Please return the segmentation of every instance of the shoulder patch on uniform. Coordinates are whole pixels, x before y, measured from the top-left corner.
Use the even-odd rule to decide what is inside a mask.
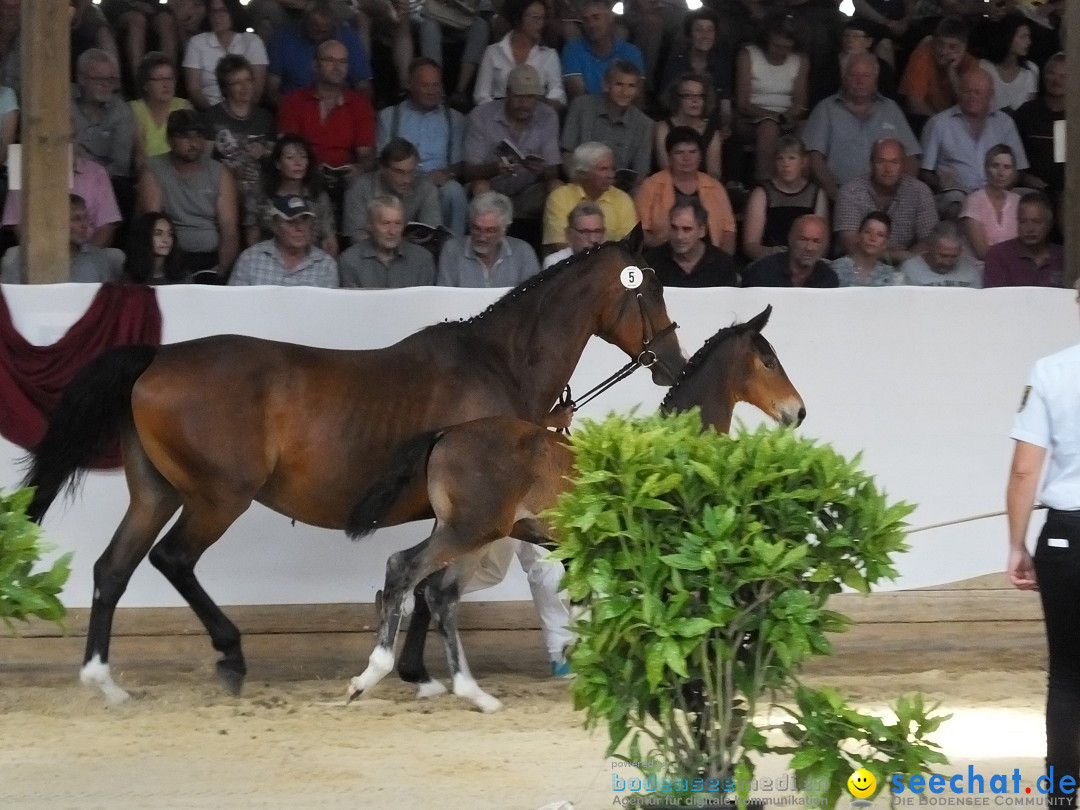
[[[1017,412],[1022,412],[1027,403],[1029,394],[1031,390],[1031,386],[1027,385],[1024,389],[1019,407]]]

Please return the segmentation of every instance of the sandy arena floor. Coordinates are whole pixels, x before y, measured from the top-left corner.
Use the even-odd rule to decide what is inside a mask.
[[[367,698],[344,706],[346,675],[360,672],[362,657],[346,661],[308,651],[293,660],[261,661],[249,651],[250,678],[241,699],[225,696],[212,676],[209,651],[202,639],[178,642],[197,652],[182,670],[169,657],[134,663],[122,644],[114,652],[118,681],[139,698],[120,707],[107,708],[100,696],[76,683],[76,639],[64,640],[72,648],[70,664],[0,666],[0,808],[110,808],[347,808],[532,810],[563,799],[579,810],[613,807],[612,765],[604,756],[603,732],[587,733],[568,701],[566,683],[546,677],[536,633],[518,633],[508,646],[508,633],[479,633],[465,641],[481,684],[505,703],[504,711],[485,716],[454,696],[420,702],[392,675]],[[955,715],[938,736],[952,764],[941,773],[967,772],[968,763],[984,774],[1022,772],[1021,792],[1041,774],[1043,677],[1040,660],[1022,668],[988,653],[983,667],[948,667],[933,670],[860,676],[847,664],[838,671],[816,668],[813,679],[839,688],[861,707],[878,708],[900,693],[921,689]],[[783,774],[783,760],[762,762],[759,776]],[[863,653],[861,671],[891,672],[887,665],[877,667]],[[360,639],[357,646],[366,653],[370,643]]]

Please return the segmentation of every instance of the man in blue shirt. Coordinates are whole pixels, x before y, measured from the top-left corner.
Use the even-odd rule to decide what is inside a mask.
[[[434,60],[422,57],[413,60],[409,67],[408,97],[397,105],[380,110],[377,121],[377,147],[380,152],[396,136],[412,142],[420,154],[419,172],[438,188],[443,224],[455,235],[464,235],[468,203],[466,192],[459,180],[463,169],[463,147],[465,135],[465,117],[459,112],[447,106],[443,99],[442,69]]]
[[[277,31],[271,40],[268,49],[269,63],[267,89],[269,99],[276,104],[280,97],[294,90],[314,85],[316,80],[315,63],[318,46],[331,39],[339,41],[346,47],[348,58],[347,83],[354,89],[370,98],[372,73],[368,54],[355,29],[344,23],[336,23],[329,0],[313,0],[306,9],[300,26],[288,25]]]
[[[569,41],[562,51],[563,79],[567,95],[571,100],[585,93],[604,93],[604,77],[611,63],[619,59],[625,60],[635,65],[640,75],[644,78],[644,58],[638,47],[616,37],[614,15],[607,0],[583,0],[580,5],[583,36]]]

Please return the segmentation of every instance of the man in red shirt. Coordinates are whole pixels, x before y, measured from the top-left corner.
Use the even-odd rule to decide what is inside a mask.
[[[284,96],[278,111],[278,128],[280,133],[300,135],[309,141],[327,179],[329,192],[337,210],[339,223],[341,202],[345,188],[353,178],[374,165],[375,117],[371,102],[364,96],[346,86],[349,56],[346,48],[340,41],[328,40],[319,46],[316,53],[316,81],[313,86],[293,91]]]

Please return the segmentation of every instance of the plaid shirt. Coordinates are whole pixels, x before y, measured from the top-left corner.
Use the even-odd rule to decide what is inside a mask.
[[[230,286],[249,286],[266,285],[289,286],[309,286],[331,288],[339,288],[338,268],[333,258],[319,248],[312,246],[303,261],[291,270],[285,268],[280,251],[273,239],[252,245],[240,254],[228,282]]]
[[[899,186],[892,202],[885,211],[893,221],[887,245],[893,250],[907,250],[918,240],[926,238],[938,223],[938,215],[932,192],[923,182],[902,174]],[[874,197],[870,179],[864,176],[848,182],[841,187],[836,200],[833,222],[833,232],[857,231],[864,216],[880,208]]]

